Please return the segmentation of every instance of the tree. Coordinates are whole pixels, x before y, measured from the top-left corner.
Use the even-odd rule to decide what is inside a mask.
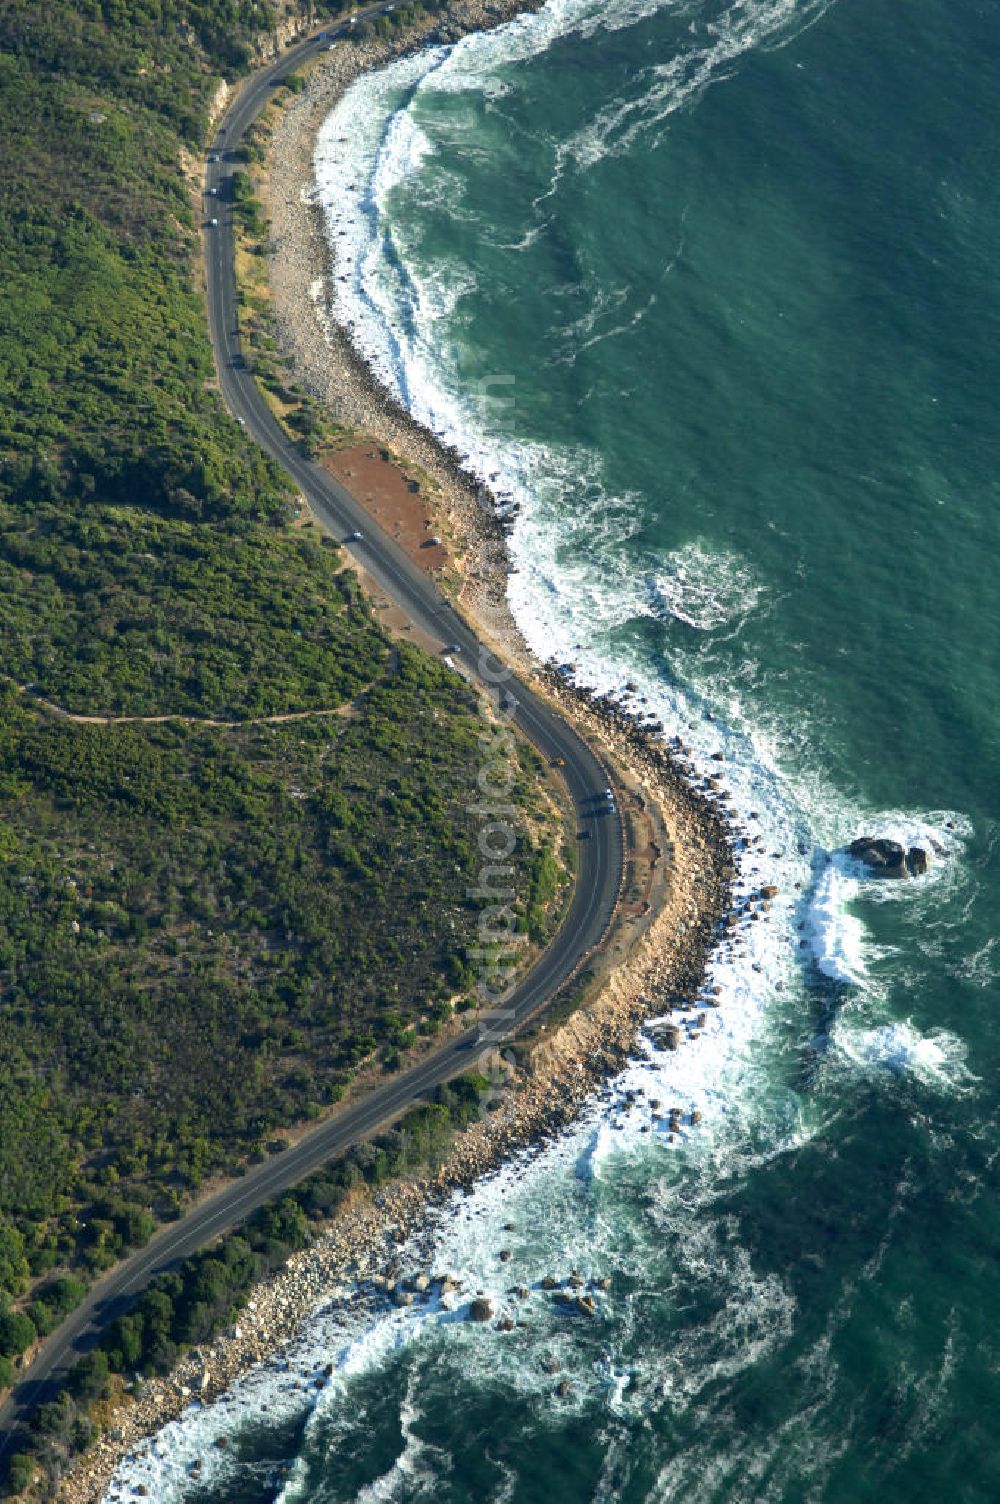
[[[27,1289],[30,1273],[23,1237],[21,1233],[7,1222],[0,1218],[0,1290],[6,1290],[15,1295],[23,1293]]]
[[[99,1350],[95,1350],[80,1360],[72,1370],[69,1381],[69,1386],[74,1396],[83,1404],[105,1398],[108,1392],[110,1368],[107,1355]]]
[[[113,1324],[103,1344],[108,1355],[110,1367],[117,1372],[126,1372],[137,1368],[143,1349],[143,1337],[144,1323],[140,1313],[134,1312],[117,1319]]]
[[[31,1484],[36,1472],[36,1465],[34,1460],[30,1455],[23,1453],[15,1453],[11,1458],[8,1468],[7,1477],[8,1486],[14,1494],[23,1493]]]
[[[29,1317],[20,1312],[12,1312],[0,1317],[0,1356],[9,1357],[20,1355],[35,1341],[37,1335],[35,1327]]]

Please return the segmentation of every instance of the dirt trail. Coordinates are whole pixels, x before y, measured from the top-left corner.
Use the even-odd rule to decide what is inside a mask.
[[[71,723],[111,726],[116,725],[154,725],[171,723],[225,729],[235,729],[263,725],[282,724],[314,718],[349,717],[355,713],[361,699],[367,690],[354,699],[334,708],[321,708],[234,720],[226,720],[175,713],[170,713],[148,716],[75,713],[33,692],[29,686],[5,677],[5,682],[13,686],[16,692],[31,700],[33,705]]]

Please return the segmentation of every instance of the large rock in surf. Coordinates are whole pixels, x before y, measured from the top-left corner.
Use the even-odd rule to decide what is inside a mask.
[[[681,1030],[675,1023],[662,1023],[650,1027],[650,1034],[657,1049],[677,1050],[681,1041]]]
[[[491,1301],[485,1297],[476,1297],[469,1305],[469,1317],[473,1322],[484,1323],[490,1321],[493,1316],[493,1307]]]
[[[895,841],[884,838],[862,837],[851,842],[848,848],[849,855],[863,863],[875,877],[898,878],[907,876],[906,855],[903,846]]]
[[[907,851],[900,843],[886,838],[862,837],[852,841],[847,850],[851,856],[863,862],[873,876],[892,878],[901,878],[924,875],[928,871],[929,859],[926,849],[914,846]]]

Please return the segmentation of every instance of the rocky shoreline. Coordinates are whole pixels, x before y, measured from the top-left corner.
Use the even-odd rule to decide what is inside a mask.
[[[445,1297],[470,1317],[504,1328],[517,1320],[516,1310],[494,1312],[481,1292],[460,1290],[420,1262],[429,1249],[436,1213],[453,1195],[524,1151],[541,1148],[570,1123],[627,1062],[646,1018],[671,1014],[657,1042],[678,1049],[697,1036],[720,999],[704,986],[707,960],[716,945],[733,945],[735,927],[768,905],[773,894],[763,892],[734,912],[735,842],[742,834],[712,778],[697,777],[680,746],[667,746],[632,696],[596,697],[573,683],[571,675],[532,660],[506,605],[508,564],[503,527],[459,462],[390,401],[328,315],[329,303],[314,296],[333,276],[320,213],[309,192],[315,135],[338,95],[354,77],[424,40],[453,40],[471,30],[498,24],[530,6],[459,0],[443,22],[437,17],[399,43],[366,42],[329,54],[284,110],[273,136],[266,193],[274,248],[269,278],[281,344],[304,388],[331,408],[339,422],[379,442],[430,478],[436,515],[461,568],[460,602],[481,636],[558,703],[613,767],[632,830],[650,831],[644,883],[631,919],[620,917],[577,1007],[564,1021],[537,1027],[529,1044],[496,1065],[510,1077],[498,1108],[464,1131],[438,1173],[355,1196],[318,1240],[257,1289],[236,1325],[210,1345],[187,1354],[170,1377],[145,1383],[117,1407],[105,1434],[62,1481],[57,1497],[66,1504],[96,1504],[124,1457],[141,1454],[149,1437],[195,1402],[211,1403],[259,1363],[288,1367],[281,1353],[309,1315],[332,1299],[361,1309]],[[583,1288],[575,1274],[562,1271],[543,1287],[584,1315],[600,1291]],[[669,1142],[697,1125],[673,1110],[646,1104]],[[322,1388],[327,1375],[302,1373],[301,1386]]]

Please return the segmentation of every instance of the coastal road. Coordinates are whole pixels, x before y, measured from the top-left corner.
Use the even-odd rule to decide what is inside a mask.
[[[299,43],[246,81],[221,122],[207,163],[206,186],[219,191],[206,198],[205,255],[208,315],[223,399],[232,413],[293,479],[321,524],[426,636],[450,650],[470,678],[499,691],[508,713],[544,757],[559,764],[587,837],[579,842],[578,875],[570,908],[556,936],[531,970],[502,1002],[503,1017],[493,1026],[478,1024],[308,1133],[294,1145],[213,1194],[95,1284],[80,1307],[49,1337],[0,1412],[0,1466],[34,1407],[52,1397],[72,1365],[97,1342],[112,1321],[132,1305],[149,1282],[405,1110],[442,1083],[473,1067],[493,1037],[510,1037],[537,1015],[579,968],[606,933],[620,891],[624,857],[622,820],[615,804],[604,797],[607,769],[567,721],[528,684],[502,668],[458,613],[349,492],[287,437],[261,396],[242,355],[238,331],[231,187],[240,141],[285,76],[348,31],[346,24]]]

